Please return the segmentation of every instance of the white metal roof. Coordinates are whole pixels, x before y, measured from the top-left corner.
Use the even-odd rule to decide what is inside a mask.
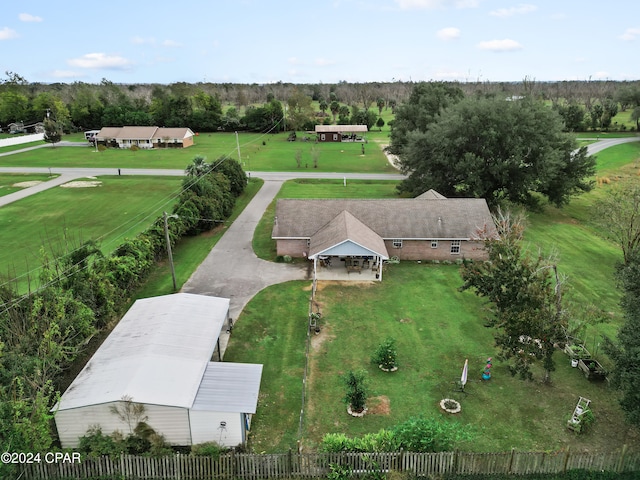
[[[259,364],[248,364],[221,362],[210,362],[206,369],[200,386],[191,409],[195,410],[225,412],[256,413],[263,365]]]
[[[229,299],[182,293],[137,300],[106,339],[59,400],[58,409],[65,410],[121,400],[123,396],[131,397],[134,402],[188,408],[193,404],[205,370],[212,357],[220,332],[228,314]]]

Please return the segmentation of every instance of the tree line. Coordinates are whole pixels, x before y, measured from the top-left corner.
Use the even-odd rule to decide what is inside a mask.
[[[278,82],[270,84],[221,84],[204,82],[191,84],[180,82],[169,84],[116,84],[104,78],[98,85],[81,82],[45,84],[29,82],[18,74],[5,71],[6,78],[0,80],[0,127],[15,122],[30,124],[49,118],[54,119],[65,133],[111,126],[134,125],[155,125],[167,127],[185,127],[204,132],[241,130],[272,131],[308,129],[319,123],[350,123],[375,125],[383,109],[392,109],[408,100],[415,87],[423,82],[388,82],[317,84],[297,84]],[[626,127],[611,122],[619,111],[631,110],[631,118],[636,121],[636,128],[640,128],[640,82],[589,81],[541,82],[525,79],[520,82],[442,82],[460,90],[464,96],[492,95],[504,98],[527,97],[545,101],[560,113],[568,130],[575,131],[586,129],[621,129]]]
[[[85,350],[88,340],[104,329],[126,308],[135,289],[142,284],[157,261],[165,257],[167,250],[163,218],[159,217],[148,229],[133,238],[127,239],[110,255],[103,255],[98,245],[90,241],[57,257],[41,249],[42,266],[38,288],[23,296],[9,279],[0,286],[0,444],[4,451],[49,451],[56,445],[51,409],[61,394],[56,389],[61,376]],[[247,183],[247,178],[239,163],[224,156],[209,164],[200,156],[187,169],[173,212],[178,216],[169,223],[170,243],[175,244],[182,236],[193,235],[211,229],[230,216],[237,197],[242,194]]]

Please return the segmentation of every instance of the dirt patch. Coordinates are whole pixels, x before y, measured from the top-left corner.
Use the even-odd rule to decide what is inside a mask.
[[[63,188],[90,188],[97,187],[102,185],[102,181],[93,180],[89,180],[91,181],[74,181],[59,185]]]
[[[313,351],[318,351],[323,344],[324,343],[331,340],[335,338],[335,335],[331,334],[329,326],[326,323],[318,334],[312,333],[311,340],[311,347]]]
[[[27,181],[23,182],[19,182],[12,185],[12,187],[21,188],[27,188],[35,186],[40,184],[44,182],[41,181]]]
[[[368,399],[367,402],[368,414],[379,415],[384,415],[388,416],[391,412],[390,405],[390,400],[387,396],[383,395],[381,396],[373,397]]]
[[[372,286],[380,282],[372,281],[350,281],[352,280],[347,281],[329,280],[319,280],[317,283],[317,291],[322,291],[324,288],[336,285],[340,285],[348,287],[352,286],[356,286],[363,287]]]
[[[411,323],[413,322],[412,319],[408,318],[403,318],[399,319],[399,322],[402,323]]]

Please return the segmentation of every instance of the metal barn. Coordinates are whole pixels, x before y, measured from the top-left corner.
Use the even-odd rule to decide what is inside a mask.
[[[90,427],[99,425],[105,435],[118,430],[126,435],[132,432],[140,418],[123,419],[113,409],[123,412],[127,403],[143,404],[146,423],[173,445],[190,445],[207,441],[214,441],[226,446],[235,446],[245,442],[252,415],[256,410],[263,365],[225,363],[212,361],[217,349],[220,331],[228,320],[229,299],[182,293],[137,300],[67,389],[53,409],[59,437],[63,448],[75,448]]]

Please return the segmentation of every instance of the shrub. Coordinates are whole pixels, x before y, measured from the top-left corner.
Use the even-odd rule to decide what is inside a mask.
[[[221,446],[215,442],[211,441],[197,444],[191,446],[191,452],[193,455],[204,456],[208,456],[218,460],[219,456],[227,450],[226,448]]]
[[[456,422],[450,422],[440,421],[433,418],[413,417],[391,429],[398,447],[404,450],[414,452],[436,452],[453,450],[457,442],[464,440],[470,440],[472,436],[470,428]]]
[[[371,359],[372,363],[381,366],[383,369],[390,370],[397,366],[397,351],[395,345],[395,339],[389,337],[378,346]]]
[[[344,399],[347,404],[351,406],[352,411],[357,412],[362,412],[365,408],[367,394],[366,379],[366,371],[362,370],[357,371],[349,371],[344,379],[347,389],[347,391]]]

